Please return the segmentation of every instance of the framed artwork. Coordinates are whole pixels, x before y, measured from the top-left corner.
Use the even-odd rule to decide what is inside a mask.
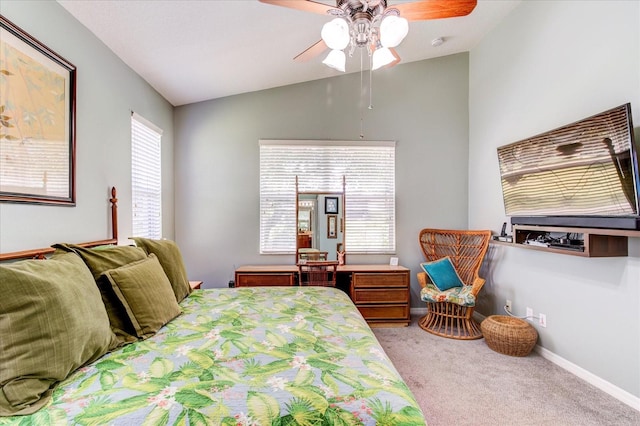
[[[74,66],[0,14],[0,153],[0,201],[75,206],[75,130],[76,70]]]
[[[327,218],[327,238],[330,239],[336,239],[337,237],[337,216],[335,215],[328,215]]]
[[[325,197],[325,214],[338,214],[338,207],[339,201],[338,197]]]

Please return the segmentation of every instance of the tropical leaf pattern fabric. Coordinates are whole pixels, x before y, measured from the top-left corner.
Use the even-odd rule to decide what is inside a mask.
[[[334,288],[314,287],[258,287],[248,288],[196,290],[180,303],[183,313],[149,339],[130,344],[78,370],[58,386],[49,405],[31,416],[0,418],[0,424],[59,425],[267,425],[425,425],[424,417],[414,397],[382,349],[371,330],[346,294]]]
[[[448,302],[467,307],[471,307],[475,306],[476,300],[475,296],[472,291],[473,287],[469,285],[465,285],[461,287],[455,287],[442,291],[433,284],[428,282],[425,287],[422,288],[420,295],[422,301],[430,303]]]

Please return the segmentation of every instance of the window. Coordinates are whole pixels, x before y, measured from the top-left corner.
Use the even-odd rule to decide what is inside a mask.
[[[161,201],[161,141],[162,131],[158,128],[134,112],[131,121],[132,145],[132,232],[133,236],[157,239],[161,238],[162,232]]]
[[[299,191],[341,192],[343,175],[346,181],[345,208],[345,247],[348,252],[373,254],[394,253],[396,248],[395,235],[395,142],[381,141],[288,141],[260,140],[260,254],[294,253],[296,245],[295,196],[295,176],[299,178]]]

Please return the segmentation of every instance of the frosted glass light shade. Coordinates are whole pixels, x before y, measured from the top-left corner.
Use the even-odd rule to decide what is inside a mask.
[[[389,49],[385,47],[381,47],[374,51],[372,61],[372,70],[375,70],[392,62],[396,59]]]
[[[380,42],[383,47],[391,48],[397,46],[401,43],[408,33],[408,21],[404,18],[393,15],[389,15],[383,19],[380,25]]]
[[[344,19],[336,18],[324,25],[321,32],[321,36],[323,40],[330,49],[337,50],[342,50],[346,48],[350,41],[348,24]]]
[[[332,50],[323,61],[324,64],[341,72],[345,72],[346,57],[344,52],[341,50]]]

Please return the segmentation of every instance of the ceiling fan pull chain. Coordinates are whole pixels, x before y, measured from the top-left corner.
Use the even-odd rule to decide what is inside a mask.
[[[363,53],[361,48],[360,51],[361,55],[360,60],[360,99],[361,97],[360,104],[360,139],[364,139],[363,120],[363,108],[364,104],[362,99],[363,95]]]
[[[373,74],[372,65],[372,58],[370,54],[370,59],[369,78],[369,104],[368,109],[371,110],[373,109],[372,100],[372,89],[373,85],[372,78]]]

